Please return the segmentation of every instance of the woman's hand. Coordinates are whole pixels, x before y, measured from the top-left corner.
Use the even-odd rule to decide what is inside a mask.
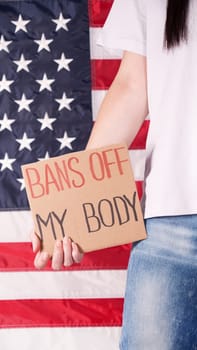
[[[78,247],[76,243],[72,242],[70,238],[66,237],[64,237],[63,241],[58,240],[55,242],[54,251],[53,253],[51,265],[52,269],[57,270],[61,269],[62,266],[70,266],[74,263],[80,263],[83,257],[83,253],[80,252]],[[50,259],[50,255],[46,252],[45,251],[41,251],[41,244],[40,240],[37,235],[33,232],[32,231],[31,237],[33,252],[37,254],[36,255],[34,261],[34,265],[37,269],[41,269],[45,267]]]

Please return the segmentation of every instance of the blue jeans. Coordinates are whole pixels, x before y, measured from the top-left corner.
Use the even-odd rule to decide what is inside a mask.
[[[131,254],[128,269],[123,318],[123,324],[120,345],[120,350],[197,350],[197,215],[163,217],[147,219],[145,223],[148,235],[147,239],[134,244]]]

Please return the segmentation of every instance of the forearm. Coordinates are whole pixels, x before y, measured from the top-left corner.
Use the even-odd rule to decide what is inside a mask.
[[[147,93],[146,84],[146,78],[138,79],[137,75],[137,82],[135,77],[130,78],[126,76],[128,67],[124,68],[125,62],[123,62],[122,67],[117,75],[101,105],[99,112],[88,143],[86,148],[95,148],[118,143],[125,143],[129,146],[135,137],[139,129],[148,113]],[[128,66],[127,61],[126,64]]]

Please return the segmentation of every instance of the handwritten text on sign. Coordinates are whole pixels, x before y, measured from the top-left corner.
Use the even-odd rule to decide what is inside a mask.
[[[139,201],[137,195],[132,173],[127,148],[123,145],[115,145],[109,147],[93,150],[88,150],[77,152],[31,164],[23,165],[23,172],[28,196],[34,219],[36,231],[43,241],[44,248],[52,253],[54,241],[68,235],[80,245],[82,250],[86,251],[98,249],[119,244],[131,242],[133,234],[135,240],[140,231],[144,239],[145,234]],[[131,232],[133,227],[136,232]]]

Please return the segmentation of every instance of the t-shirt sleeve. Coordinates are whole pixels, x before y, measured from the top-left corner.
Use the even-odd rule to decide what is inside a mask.
[[[146,56],[146,11],[144,3],[146,3],[142,0],[114,0],[112,7],[105,23],[103,27],[100,32],[97,44],[112,49],[119,49],[129,51],[140,54]]]

